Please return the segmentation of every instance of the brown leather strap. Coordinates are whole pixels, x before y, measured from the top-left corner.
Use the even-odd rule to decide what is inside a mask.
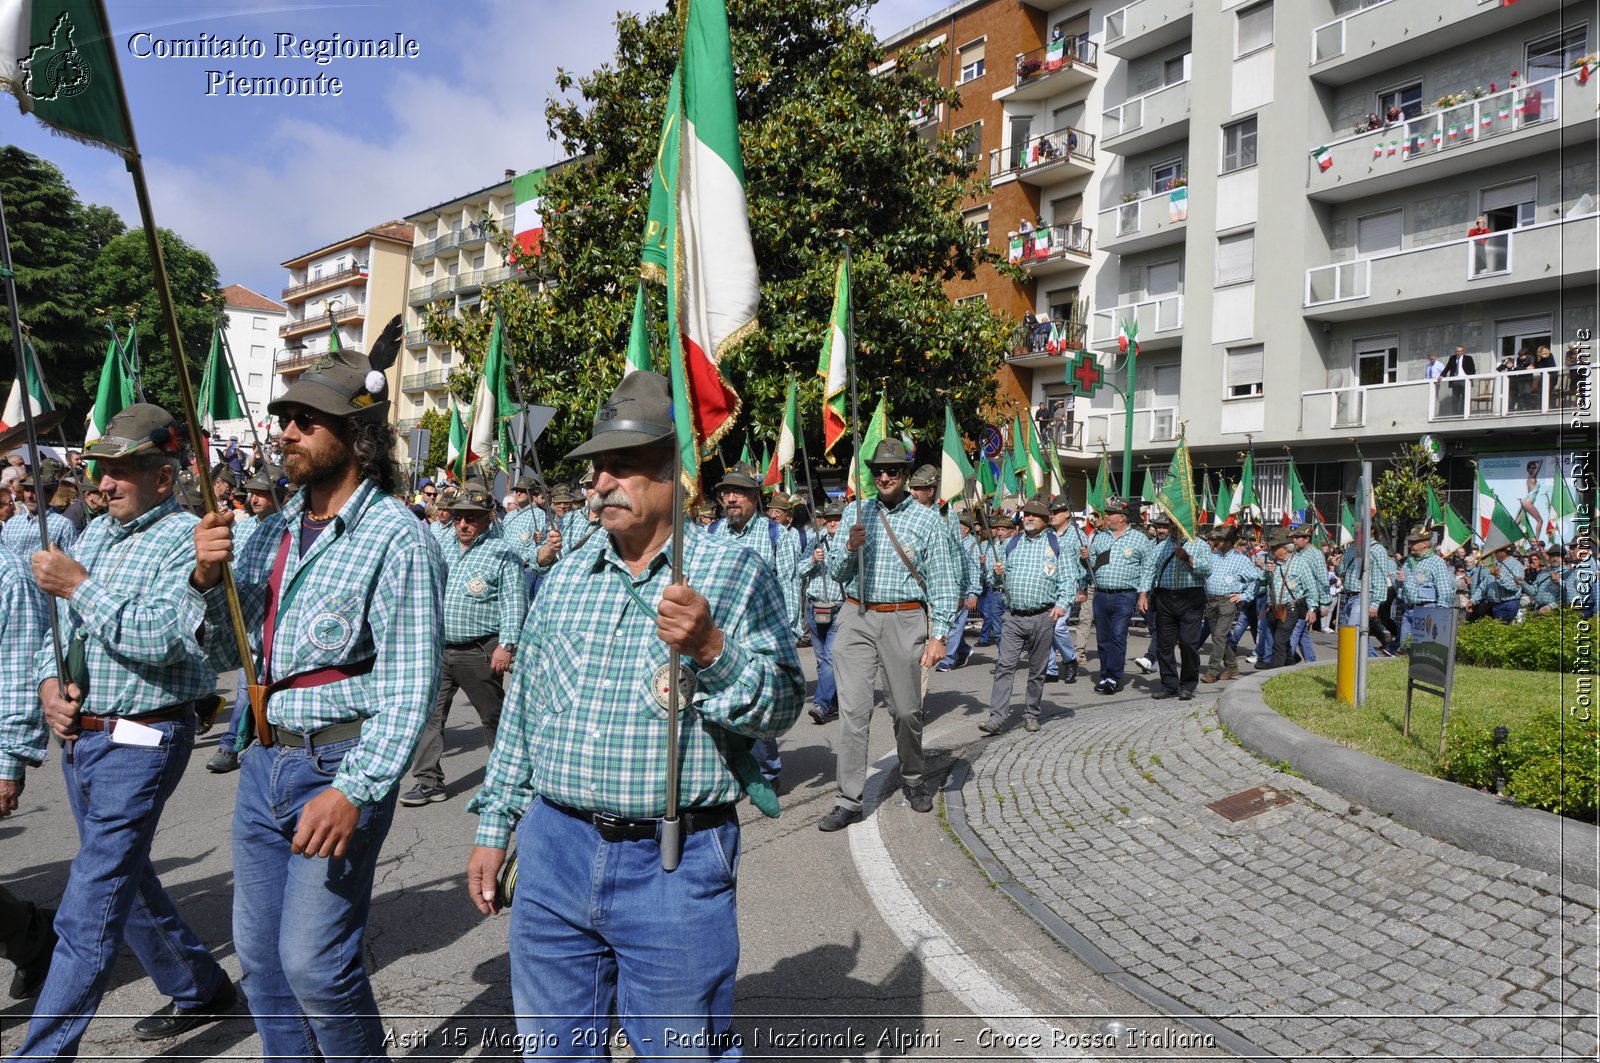
[[[136,716],[99,715],[81,714],[78,719],[79,729],[83,731],[111,731],[119,719],[146,725],[161,722],[179,721],[187,718],[195,712],[194,702],[190,702],[153,713]]]
[[[924,608],[924,603],[917,601],[908,601],[904,602],[880,603],[872,603],[865,606],[868,611],[885,613],[918,610]],[[862,604],[859,600],[847,597],[846,601],[850,604],[858,606]]]

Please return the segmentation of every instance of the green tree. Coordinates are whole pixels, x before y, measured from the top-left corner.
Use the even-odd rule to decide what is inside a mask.
[[[1372,518],[1375,530],[1380,529],[1389,542],[1395,543],[1415,525],[1425,522],[1428,514],[1427,499],[1430,486],[1442,498],[1446,492],[1446,482],[1435,466],[1427,449],[1418,444],[1404,444],[1390,459],[1390,466],[1377,479],[1373,487],[1376,510]]]
[[[91,267],[103,246],[126,228],[111,208],[82,205],[60,170],[51,163],[13,146],[0,147],[0,195],[4,204],[21,317],[39,353],[48,385],[58,404],[69,411],[64,428],[70,438],[81,438],[81,426],[94,398],[93,386],[104,354],[107,333],[94,314],[90,288]],[[15,374],[14,347],[8,315],[0,313],[0,365],[6,391]]]
[[[428,451],[422,469],[422,475],[433,476],[436,471],[445,465],[447,455],[449,434],[449,415],[445,412],[430,409],[421,416],[417,427],[428,429],[431,433]]]
[[[175,367],[149,257],[144,229],[127,231],[106,243],[90,270],[89,291],[96,307],[111,309],[125,335],[126,319],[133,316],[137,333],[142,386],[146,399],[181,416],[181,403]],[[168,274],[192,386],[198,389],[203,373],[221,296],[217,268],[210,257],[165,228],[158,233]],[[102,331],[99,356],[103,357],[106,334]]]
[[[820,463],[820,384],[815,371],[829,316],[841,246],[836,230],[852,232],[857,367],[862,401],[888,387],[894,418],[910,422],[927,458],[936,461],[947,398],[962,421],[976,423],[978,406],[990,397],[1011,327],[981,304],[952,305],[940,281],[970,275],[989,255],[961,220],[959,205],[981,182],[949,136],[931,144],[917,136],[906,116],[931,103],[953,104],[958,97],[907,62],[873,76],[884,56],[856,0],[732,0],[728,3],[751,226],[761,278],[760,328],[726,357],[722,366],[743,398],[744,411],[730,438],[776,439],[789,373],[798,376],[804,428],[813,460]],[[670,12],[648,16],[618,15],[616,54],[627,60],[581,77],[560,71],[560,90],[577,89],[577,101],[552,100],[546,111],[551,131],[576,162],[552,170],[544,187],[545,249],[537,265],[542,294],[534,299],[519,284],[506,300],[507,336],[526,399],[562,409],[545,437],[544,452],[560,453],[588,434],[592,412],[620,378],[630,321],[649,186],[667,85],[678,56],[678,30]],[[485,329],[468,319],[431,322],[471,358],[481,359]],[[664,303],[659,288],[651,287],[655,347],[665,358]]]

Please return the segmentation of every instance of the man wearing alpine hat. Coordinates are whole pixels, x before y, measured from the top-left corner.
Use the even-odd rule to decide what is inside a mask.
[[[443,561],[426,530],[397,495],[404,488],[384,373],[398,353],[402,333],[398,316],[385,328],[370,357],[353,348],[335,352],[312,364],[268,409],[282,428],[283,463],[290,480],[302,486],[279,513],[269,515],[235,559],[235,576],[254,655],[268,727],[243,754],[233,828],[234,939],[265,1056],[383,1058],[385,1033],[364,963],[364,933],[379,852],[393,817],[398,783],[430,715],[441,676]],[[222,587],[223,567],[234,551],[230,514],[207,514],[195,532],[196,563],[191,579],[197,621],[203,610],[206,648],[219,669],[241,666]]]
[[[998,735],[1010,719],[1016,666],[1026,660],[1027,676],[1024,710],[1026,731],[1038,731],[1045,675],[1051,652],[1056,621],[1065,616],[1075,599],[1082,572],[1076,556],[1062,549],[1053,532],[1046,530],[1051,511],[1043,499],[1033,498],[1021,507],[1024,535],[1009,541],[1003,557],[994,564],[994,574],[1001,578],[1009,612],[1002,630],[999,658],[994,666],[989,718],[978,727],[986,735]]]
[[[805,687],[780,588],[758,553],[684,526],[681,583],[673,583],[675,441],[668,381],[658,373],[639,371],[627,375],[596,416],[591,438],[566,456],[593,460],[595,479],[589,505],[604,529],[554,563],[520,637],[499,738],[490,756],[484,785],[468,807],[480,816],[467,876],[471,900],[486,916],[498,910],[496,882],[514,831],[521,874],[511,904],[509,948],[513,1002],[527,1057],[603,1058],[613,1012],[635,1050],[656,1059],[690,1044],[697,1059],[739,1056],[730,1024],[739,948],[735,891],[740,835],[736,805],[746,791],[768,795],[746,753],[754,739],[775,738],[794,723],[801,709]],[[666,739],[672,649],[679,652],[678,809],[681,851],[675,870],[663,871],[661,850],[669,774]]]
[[[1150,540],[1130,527],[1130,515],[1137,512],[1119,497],[1106,500],[1103,510],[1104,527],[1096,532],[1088,544],[1088,569],[1095,586],[1093,602],[1093,620],[1100,653],[1101,673],[1095,687],[1096,693],[1113,694],[1122,688],[1125,675],[1128,630],[1134,613],[1148,611],[1148,597],[1154,575],[1154,547]]]
[[[20,504],[12,517],[0,525],[0,541],[25,561],[39,548],[41,539],[37,523],[43,513],[51,544],[65,551],[71,551],[78,537],[78,532],[71,522],[40,501],[52,498],[61,481],[64,470],[61,464],[51,459],[40,460],[37,471],[31,467],[17,483]]]

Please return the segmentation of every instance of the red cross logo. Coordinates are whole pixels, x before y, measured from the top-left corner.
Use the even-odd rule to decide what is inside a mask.
[[[1087,352],[1080,352],[1075,358],[1069,375],[1074,382],[1074,390],[1077,395],[1091,397],[1104,383],[1102,370],[1095,359]]]

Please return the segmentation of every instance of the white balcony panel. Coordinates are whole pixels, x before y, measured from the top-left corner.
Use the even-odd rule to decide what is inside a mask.
[[[1261,433],[1265,429],[1265,399],[1246,399],[1223,401],[1220,412],[1219,429],[1221,434]]]
[[[1101,148],[1126,156],[1135,155],[1162,145],[1185,139],[1188,135],[1190,108],[1190,81],[1185,79],[1140,96],[1133,97],[1104,112],[1101,136]]]
[[[1138,0],[1106,15],[1103,24],[1104,51],[1123,59],[1130,59],[1147,54],[1192,35],[1193,0]]]
[[[1381,72],[1401,69],[1423,56],[1445,53],[1454,47],[1478,42],[1487,35],[1503,32],[1521,37],[1523,24],[1561,9],[1562,0],[1519,0],[1515,4],[1475,2],[1471,0],[1385,0],[1369,3],[1339,19],[1316,26],[1310,33],[1309,70],[1312,79],[1331,85],[1343,85]]]
[[[1187,210],[1174,220],[1169,193],[1161,193],[1124,203],[1099,213],[1096,237],[1102,250],[1124,255],[1179,243],[1184,241],[1187,223]]]
[[[1216,195],[1216,231],[1225,231],[1236,227],[1253,224],[1257,221],[1259,213],[1259,167],[1249,167],[1218,177]]]

